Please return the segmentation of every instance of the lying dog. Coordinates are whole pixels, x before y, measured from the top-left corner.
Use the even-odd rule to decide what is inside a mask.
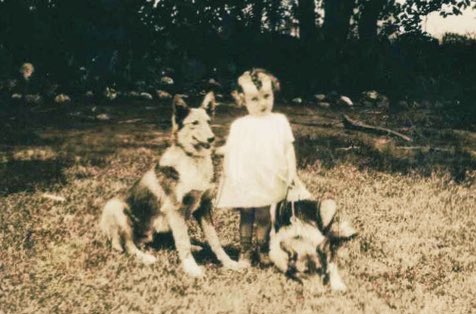
[[[213,93],[209,93],[205,96],[200,108],[189,108],[183,99],[178,96],[174,97],[173,104],[172,131],[173,144],[167,148],[157,165],[149,171],[126,192],[123,196],[109,200],[103,210],[100,222],[100,227],[110,240],[113,248],[119,251],[123,251],[122,241],[126,251],[137,256],[143,263],[150,264],[156,261],[155,257],[139,250],[137,245],[151,241],[155,232],[172,232],[175,243],[184,271],[191,276],[203,276],[203,270],[197,264],[191,253],[192,248],[186,222],[190,216],[194,216],[198,221],[212,250],[224,267],[234,269],[238,267],[237,262],[231,260],[222,247],[213,225],[211,216],[212,202],[211,196],[213,174],[212,153],[211,146],[214,140],[214,135],[210,126],[210,118],[207,111],[211,107],[214,100]]]
[[[305,199],[293,202],[285,201],[271,207],[272,227],[270,242],[270,250],[269,255],[272,262],[286,275],[302,283],[302,278],[319,271],[324,278],[325,283],[329,282],[333,291],[345,291],[346,287],[338,271],[336,263],[336,252],[342,241],[355,236],[356,232],[348,222],[337,222],[335,218],[336,210],[336,202],[330,198],[320,202]]]

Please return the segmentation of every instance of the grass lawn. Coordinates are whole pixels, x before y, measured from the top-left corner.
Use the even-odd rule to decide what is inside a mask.
[[[223,270],[208,249],[196,254],[199,264],[205,265],[206,277],[201,279],[186,278],[179,265],[178,258],[169,237],[159,236],[149,250],[160,260],[152,266],[143,266],[133,257],[113,252],[97,227],[101,209],[106,200],[130,187],[158,158],[167,145],[171,111],[169,105],[131,101],[126,103],[96,107],[70,104],[67,108],[27,111],[13,119],[9,116],[2,117],[0,151],[0,313],[286,313],[470,313],[476,310],[476,133],[473,127],[461,128],[455,123],[446,123],[445,112],[408,111],[396,114],[381,111],[358,109],[345,111],[352,117],[405,132],[415,140],[410,144],[392,138],[344,130],[340,121],[341,110],[330,110],[281,105],[276,109],[287,114],[294,130],[301,177],[316,197],[328,191],[335,195],[340,214],[351,219],[360,235],[338,251],[341,274],[349,289],[345,294],[332,293],[317,277],[300,284],[288,280],[274,268],[252,268],[242,272]],[[216,210],[215,225],[226,249],[235,260],[238,254],[238,214],[232,211]],[[228,106],[220,106],[212,126],[223,144],[231,120],[245,112]],[[195,241],[204,241],[196,223],[190,222],[190,229]],[[99,113],[109,113],[111,120],[101,121],[94,118]],[[45,198],[44,193],[64,197],[64,201]]]

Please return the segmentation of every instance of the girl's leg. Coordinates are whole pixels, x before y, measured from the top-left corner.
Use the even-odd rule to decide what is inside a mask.
[[[247,267],[251,266],[252,246],[253,223],[255,216],[255,212],[253,208],[241,208],[240,211],[240,253],[239,262],[242,267]]]
[[[256,226],[257,224],[256,233],[256,237],[258,245],[258,251],[260,263],[264,265],[269,265],[271,262],[268,255],[269,249],[269,236],[271,228],[270,213],[270,206],[256,208],[255,214],[256,218]]]

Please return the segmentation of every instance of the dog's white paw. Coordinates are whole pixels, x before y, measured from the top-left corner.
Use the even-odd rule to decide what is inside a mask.
[[[113,249],[121,253],[124,251],[122,245],[121,246],[120,242],[114,242],[114,240],[111,244],[112,249]]]
[[[339,279],[330,280],[330,285],[332,290],[338,292],[345,292],[347,289],[346,285],[344,283],[341,278],[337,278]]]
[[[234,271],[238,270],[242,269],[242,268],[239,262],[230,259],[224,262],[223,261],[223,265],[225,269],[236,270]]]
[[[245,268],[250,268],[251,266],[251,261],[246,259],[241,259],[237,262],[238,264],[238,266],[240,270],[247,269]]]
[[[340,275],[338,271],[337,267],[334,263],[330,263],[328,267],[329,267],[329,275],[330,285],[332,290],[338,292],[343,292],[347,290],[347,288]]]
[[[188,258],[190,259],[186,259],[183,263],[183,268],[186,274],[192,277],[200,277],[204,276],[204,271],[202,267],[198,266],[193,258]]]
[[[144,264],[149,265],[154,264],[157,260],[157,258],[149,254],[142,254],[140,257],[140,259]]]
[[[283,272],[286,272],[288,268],[288,256],[284,251],[277,247],[273,246],[269,252],[269,256],[271,260],[275,265],[275,266]]]

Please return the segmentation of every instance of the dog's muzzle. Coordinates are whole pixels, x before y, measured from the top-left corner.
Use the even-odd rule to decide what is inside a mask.
[[[197,143],[193,145],[197,148],[211,149],[211,144],[214,142],[215,138],[216,137],[209,137],[206,142],[200,140],[195,137],[192,138],[197,142]]]

